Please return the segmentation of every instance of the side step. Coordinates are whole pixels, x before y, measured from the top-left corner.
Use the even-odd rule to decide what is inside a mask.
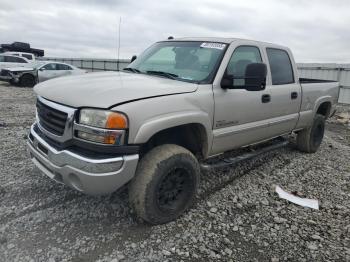
[[[289,140],[283,140],[283,141],[264,147],[253,152],[249,152],[236,157],[234,157],[223,159],[215,163],[211,164],[201,164],[201,169],[205,171],[209,171],[213,169],[218,168],[228,167],[236,164],[242,161],[254,158],[255,157],[267,152],[278,149],[285,146],[289,144]]]

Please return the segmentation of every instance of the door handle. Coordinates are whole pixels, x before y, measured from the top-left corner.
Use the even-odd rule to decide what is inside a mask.
[[[296,92],[292,92],[291,95],[291,99],[296,99],[298,97],[298,93]]]
[[[271,96],[269,94],[266,94],[262,95],[261,99],[262,103],[267,103],[271,101]]]

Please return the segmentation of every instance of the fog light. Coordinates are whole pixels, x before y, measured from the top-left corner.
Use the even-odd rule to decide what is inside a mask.
[[[105,134],[101,135],[94,134],[88,133],[81,131],[77,131],[77,137],[81,138],[82,139],[90,141],[104,144],[117,145],[121,145],[122,141],[123,131],[114,131],[106,132]]]
[[[104,136],[103,136],[92,134],[87,133],[82,131],[78,131],[77,134],[78,137],[86,140],[100,143],[104,143],[104,138],[105,140]]]

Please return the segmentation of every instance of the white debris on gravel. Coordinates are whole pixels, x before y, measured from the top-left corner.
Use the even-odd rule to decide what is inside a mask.
[[[0,84],[0,122],[4,124],[0,128],[0,261],[98,261],[102,262],[119,261],[336,261],[350,261],[350,150],[347,140],[338,139],[339,135],[347,137],[349,130],[332,123],[328,125],[327,135],[319,151],[314,154],[303,154],[290,147],[267,153],[255,159],[244,162],[233,168],[202,174],[199,199],[194,207],[176,221],[161,226],[150,226],[138,222],[128,207],[126,191],[103,197],[90,197],[58,184],[41,174],[34,167],[26,153],[25,138],[30,125],[34,119],[34,108],[35,100],[31,89],[15,88]],[[288,185],[288,190],[308,193],[300,196],[318,199],[322,204],[320,210],[301,208],[277,197],[273,185]]]
[[[302,206],[311,208],[319,210],[319,205],[318,200],[298,197],[283,190],[281,187],[277,186],[276,187],[276,191],[280,198],[286,199],[287,200],[291,202]]]

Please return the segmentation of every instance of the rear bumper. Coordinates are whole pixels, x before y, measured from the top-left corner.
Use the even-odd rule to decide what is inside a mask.
[[[35,165],[46,175],[57,182],[65,184],[74,189],[90,195],[98,195],[112,193],[132,179],[135,173],[138,161],[138,154],[121,156],[108,158],[98,158],[98,154],[95,158],[88,158],[77,154],[68,150],[64,150],[58,151],[50,145],[34,131],[34,124],[31,128],[27,143],[30,153],[31,158]]]

